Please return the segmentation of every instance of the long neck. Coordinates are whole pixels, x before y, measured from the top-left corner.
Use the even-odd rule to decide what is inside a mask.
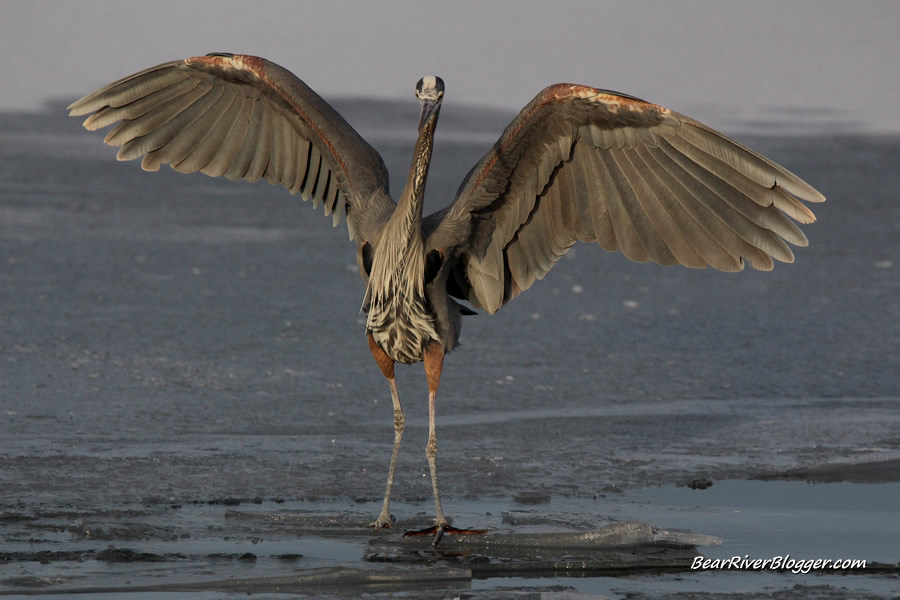
[[[424,296],[424,245],[422,233],[422,217],[425,187],[433,145],[434,129],[437,120],[436,116],[425,122],[421,129],[415,146],[411,168],[402,195],[390,219],[383,229],[374,253],[372,267],[367,287],[366,304],[381,305],[391,302],[396,302],[403,298],[407,301]],[[370,311],[368,319],[373,320],[374,312]]]
[[[434,131],[437,121],[436,116],[423,124],[415,145],[410,171],[398,204],[391,219],[396,228],[392,233],[400,236],[411,241],[417,236],[421,237],[421,224],[426,183],[433,147]]]
[[[412,163],[409,174],[397,206],[382,233],[376,253],[382,253],[383,263],[391,265],[393,270],[402,270],[409,260],[414,260],[414,255],[423,253],[422,227],[422,217],[424,201],[424,194],[433,145],[434,131],[437,119],[436,115],[422,125],[414,149]]]

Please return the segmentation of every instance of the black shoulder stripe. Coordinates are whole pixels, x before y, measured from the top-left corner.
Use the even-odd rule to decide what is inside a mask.
[[[431,251],[426,255],[424,279],[424,284],[427,285],[436,277],[443,263],[443,255],[436,249]]]
[[[373,258],[373,248],[369,242],[365,242],[362,248],[362,261],[366,276],[369,276],[371,273]]]

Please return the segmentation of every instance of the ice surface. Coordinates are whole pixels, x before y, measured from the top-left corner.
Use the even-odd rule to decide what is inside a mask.
[[[646,523],[626,522],[611,524],[595,530],[579,532],[551,531],[528,533],[489,533],[485,535],[444,536],[438,548],[430,547],[431,540],[422,537],[373,539],[368,543],[365,559],[374,562],[409,563],[427,563],[436,559],[453,560],[468,566],[476,577],[497,576],[521,572],[549,575],[555,573],[582,574],[602,572],[686,570],[697,553],[695,546],[721,543],[716,537],[686,532],[662,531]]]
[[[447,357],[438,402],[439,462],[445,509],[457,525],[489,528],[484,539],[444,540],[436,552],[423,540],[401,540],[401,531],[429,525],[433,511],[425,457],[427,392],[420,367],[397,370],[408,422],[395,485],[395,530],[374,532],[363,527],[378,513],[393,433],[388,388],[367,351],[358,314],[363,289],[345,233],[278,188],[141,171],[61,114],[0,117],[0,559],[0,593],[50,592],[93,585],[117,590],[115,598],[160,584],[200,586],[183,597],[210,597],[209,582],[240,581],[243,591],[304,584],[293,576],[416,577],[429,567],[432,574],[481,573],[470,581],[474,597],[510,597],[570,589],[610,596],[724,590],[762,598],[799,586],[849,587],[848,597],[897,596],[896,580],[881,576],[691,574],[680,565],[692,554],[764,552],[876,553],[882,562],[896,564],[882,524],[900,521],[882,502],[900,479],[900,319],[896,188],[900,140],[891,136],[741,137],[742,141],[786,165],[828,195],[793,265],[733,274],[639,265],[592,247],[581,247],[497,315],[465,318],[461,349]],[[427,211],[445,206],[466,171],[492,142],[438,131]],[[792,504],[775,494],[771,508],[753,503],[777,486],[757,478],[847,482],[858,501],[842,507]],[[408,130],[410,120],[384,124],[385,139],[373,139],[395,177],[409,166]],[[594,533],[633,522],[640,553],[586,541]],[[728,487],[724,479],[751,484],[727,507],[702,499]],[[600,576],[636,563],[656,575],[614,580]],[[433,593],[442,598],[470,584],[443,583]],[[723,539],[719,546],[689,547],[708,542],[679,528]],[[809,485],[811,498],[828,499],[834,488]],[[701,478],[714,483],[707,491],[679,488]],[[399,589],[411,597],[429,597],[415,584]],[[559,567],[582,575],[564,579]]]

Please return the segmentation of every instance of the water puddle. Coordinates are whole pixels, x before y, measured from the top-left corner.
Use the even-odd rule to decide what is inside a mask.
[[[874,484],[835,483],[817,484],[794,481],[723,481],[702,490],[673,487],[646,488],[629,495],[632,500],[640,505],[642,517],[652,523],[662,519],[670,527],[699,528],[714,533],[723,540],[722,546],[703,549],[705,555],[720,558],[748,554],[755,558],[788,554],[800,558],[856,558],[895,564],[900,558],[900,483]]]

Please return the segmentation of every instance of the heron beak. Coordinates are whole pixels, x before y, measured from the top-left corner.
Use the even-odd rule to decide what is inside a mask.
[[[433,119],[436,120],[439,112],[440,104],[440,99],[421,99],[422,107],[418,128],[418,132],[421,133],[427,123]]]

